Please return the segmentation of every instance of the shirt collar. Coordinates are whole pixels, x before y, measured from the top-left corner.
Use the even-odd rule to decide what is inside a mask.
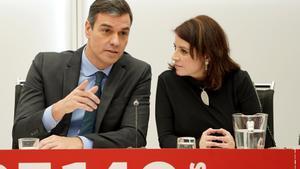
[[[87,77],[94,75],[96,72],[101,71],[107,76],[109,76],[109,74],[111,70],[113,65],[111,65],[108,67],[102,70],[100,70],[89,61],[85,53],[85,49],[86,49],[85,47],[82,53],[81,71],[82,75],[83,75]]]

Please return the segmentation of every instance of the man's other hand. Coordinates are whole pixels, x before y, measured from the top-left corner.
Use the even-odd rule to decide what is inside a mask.
[[[78,137],[68,137],[53,135],[50,136],[40,141],[39,145],[39,149],[83,149],[83,144],[80,138]]]

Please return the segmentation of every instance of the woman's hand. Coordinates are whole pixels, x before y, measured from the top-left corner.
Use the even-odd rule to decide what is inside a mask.
[[[230,133],[226,130],[221,128],[222,129],[214,129],[210,128],[203,132],[199,142],[199,147],[202,148],[225,148],[229,149],[231,148],[235,148],[235,144],[234,139]],[[221,136],[216,136],[216,135],[220,135]]]

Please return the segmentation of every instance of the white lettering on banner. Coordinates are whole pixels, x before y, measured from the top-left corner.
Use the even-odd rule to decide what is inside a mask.
[[[6,167],[2,165],[0,165],[0,169],[6,169]]]
[[[195,163],[191,163],[190,165],[190,169],[206,169],[206,167],[205,163],[201,162],[198,162],[195,168]]]
[[[175,169],[173,166],[168,163],[159,161],[157,162],[153,162],[145,166],[144,169],[158,169],[156,168],[165,169]]]
[[[22,169],[51,169],[51,163],[19,163],[19,167],[17,168]]]
[[[109,169],[127,169],[127,162],[114,162],[110,165]]]
[[[34,163],[19,163],[18,165],[18,169],[51,169],[51,163],[36,163],[32,162]],[[146,165],[143,169],[158,169],[156,168],[163,169],[175,169],[175,167],[170,164],[166,162],[160,161],[155,161],[157,162],[152,162]],[[62,166],[62,169],[86,169],[86,162],[76,162],[66,165]],[[127,162],[112,162],[108,169],[127,169]],[[207,168],[205,163],[201,162],[197,162],[199,163],[190,163],[189,169],[205,169]],[[7,169],[6,167],[0,164],[0,169]]]
[[[86,163],[82,162],[81,163],[77,162],[79,163],[74,163],[67,165],[63,166],[62,169],[86,169]]]

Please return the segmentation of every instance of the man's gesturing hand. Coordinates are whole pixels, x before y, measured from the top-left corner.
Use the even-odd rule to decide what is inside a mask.
[[[61,120],[65,114],[73,112],[76,109],[82,109],[86,111],[92,111],[98,107],[96,106],[100,103],[100,99],[94,94],[98,91],[98,86],[94,86],[90,89],[86,91],[85,90],[88,84],[88,80],[85,80],[68,95],[63,99],[53,104],[52,110],[52,114],[53,118],[57,121]]]

